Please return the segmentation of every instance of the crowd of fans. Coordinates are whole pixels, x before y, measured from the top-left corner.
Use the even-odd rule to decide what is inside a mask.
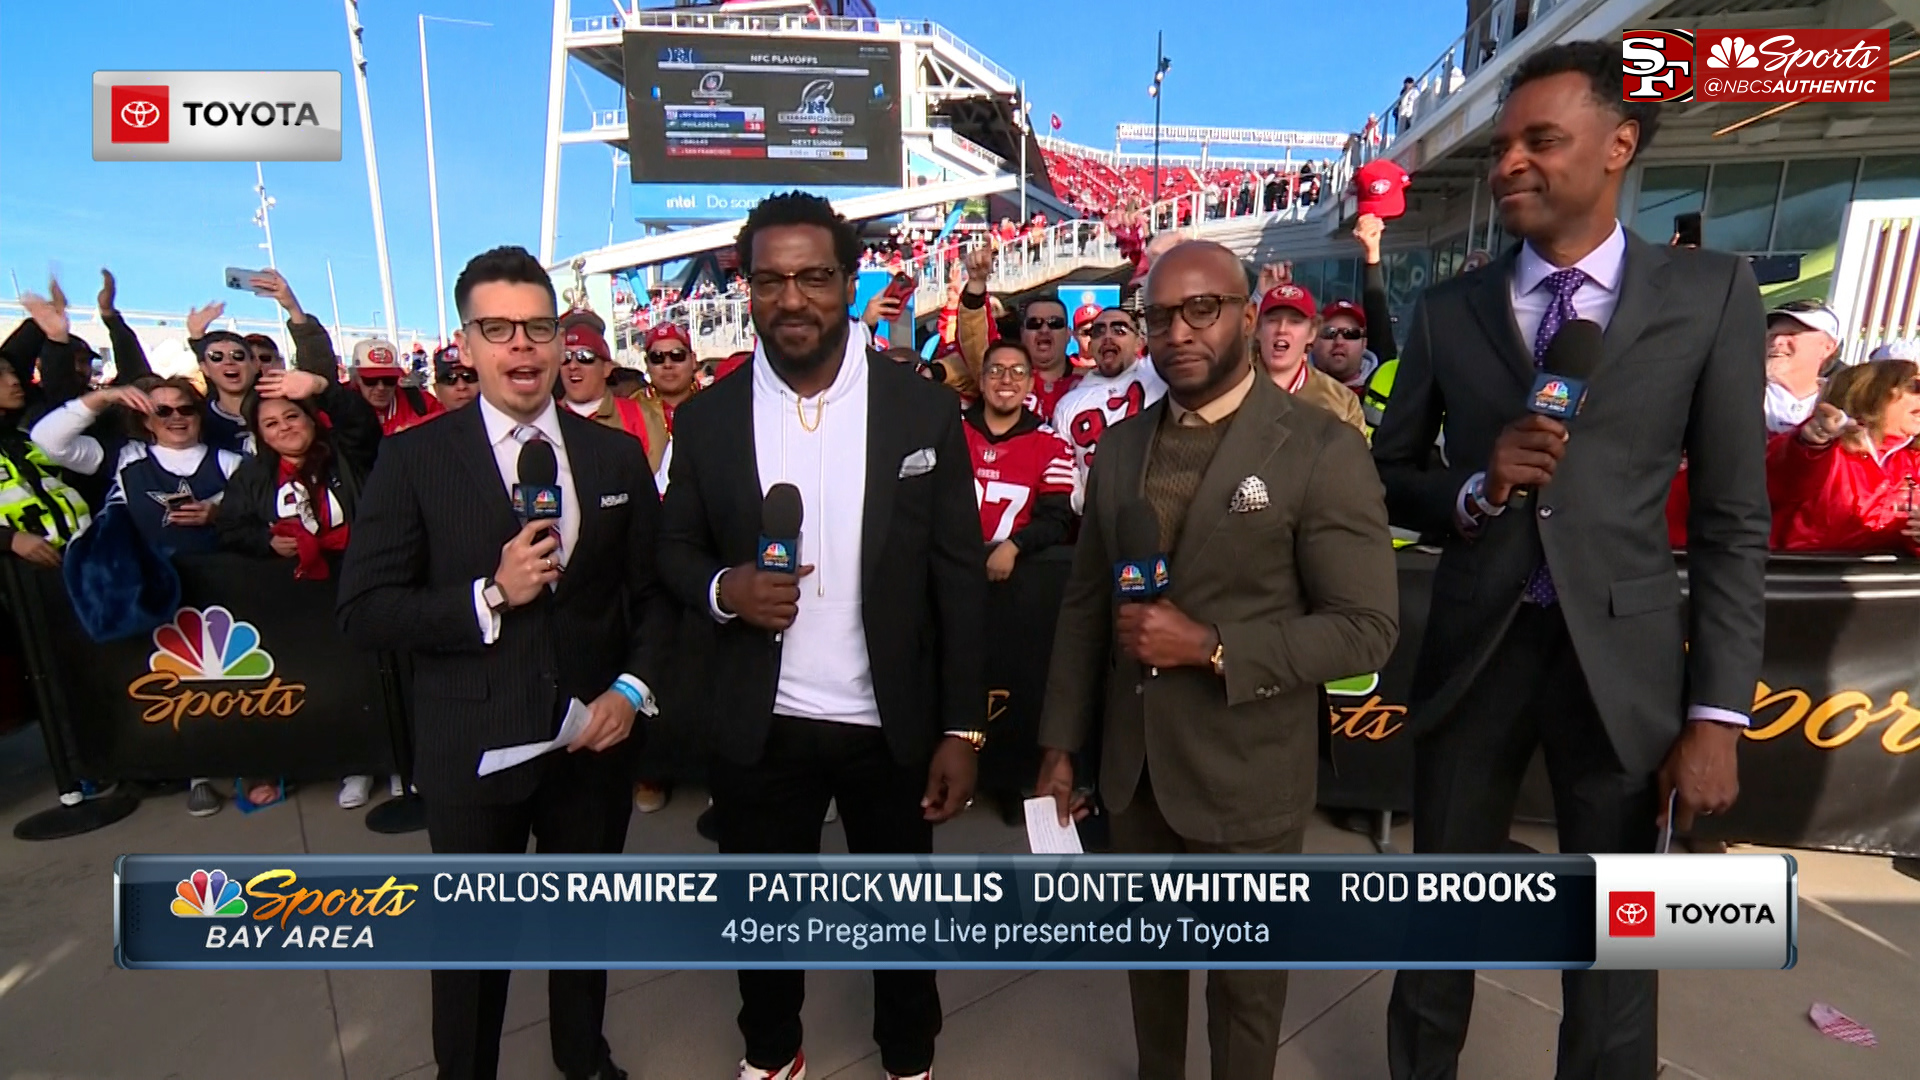
[[[1157,189],[1160,200],[1176,199],[1198,193],[1204,195],[1204,217],[1211,219],[1283,211],[1296,204],[1313,206],[1321,197],[1323,180],[1313,163],[1217,166],[1200,169],[1184,165],[1161,165],[1156,186],[1153,166],[1111,164],[1092,153],[1076,153],[1061,143],[1043,149],[1042,154],[1057,191],[1086,217],[1099,218],[1124,209],[1138,209],[1150,204]]]

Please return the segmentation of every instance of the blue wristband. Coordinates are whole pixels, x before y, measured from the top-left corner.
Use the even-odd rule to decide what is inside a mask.
[[[642,704],[642,698],[639,692],[630,686],[623,680],[618,680],[610,688],[627,700],[636,713],[640,711]]]

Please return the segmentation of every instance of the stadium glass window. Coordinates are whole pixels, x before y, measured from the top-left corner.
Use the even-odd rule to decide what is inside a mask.
[[[1889,157],[1870,157],[1864,160],[1855,194],[1857,200],[1874,200],[1920,198],[1920,154]]]
[[[1717,250],[1746,253],[1767,251],[1780,190],[1782,161],[1718,165],[1713,169],[1703,224],[1704,246]]]
[[[1703,166],[1648,167],[1643,171],[1632,228],[1644,241],[1664,247],[1673,236],[1673,220],[1677,215],[1701,211],[1704,206],[1710,168]]]
[[[1834,244],[1839,236],[1847,206],[1853,194],[1855,174],[1861,166],[1859,158],[1799,160],[1789,162],[1780,200],[1771,251],[1806,252]]]
[[[1360,299],[1358,283],[1359,260],[1355,259],[1326,260],[1323,272],[1325,288],[1323,292],[1315,293],[1316,300],[1323,304],[1337,300],[1347,300],[1356,302]]]

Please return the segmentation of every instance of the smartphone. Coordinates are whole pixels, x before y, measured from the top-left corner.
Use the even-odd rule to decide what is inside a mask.
[[[234,267],[227,267],[224,272],[226,286],[230,289],[253,292],[257,295],[265,295],[251,283],[258,271]]]
[[[164,507],[163,516],[163,524],[170,524],[174,512],[194,502],[194,496],[191,492],[183,491],[177,491],[161,496],[159,500]]]
[[[891,299],[903,302],[912,296],[917,289],[912,278],[903,273],[895,273],[885,290],[884,295]]]

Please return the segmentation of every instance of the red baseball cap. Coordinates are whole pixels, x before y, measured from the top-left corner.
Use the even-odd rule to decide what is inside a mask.
[[[1349,300],[1336,300],[1329,303],[1321,312],[1321,319],[1326,320],[1338,315],[1343,315],[1354,319],[1362,330],[1366,329],[1367,321],[1363,309]]]
[[[1288,283],[1276,286],[1267,292],[1262,298],[1259,309],[1259,315],[1263,316],[1271,311],[1283,308],[1293,309],[1311,320],[1317,312],[1311,292],[1296,284]]]
[[[1095,304],[1082,305],[1073,315],[1073,326],[1076,331],[1093,322],[1105,309]]]
[[[644,348],[650,351],[657,345],[666,341],[677,341],[689,350],[693,347],[686,333],[676,323],[665,322],[650,328],[644,340]]]
[[[603,336],[586,323],[577,323],[567,328],[564,335],[564,346],[566,350],[586,350],[602,361],[611,360],[611,352]]]
[[[1386,158],[1379,158],[1362,167],[1355,172],[1353,181],[1358,200],[1358,212],[1389,219],[1401,216],[1405,211],[1405,189],[1411,182],[1411,176],[1396,163]]]

